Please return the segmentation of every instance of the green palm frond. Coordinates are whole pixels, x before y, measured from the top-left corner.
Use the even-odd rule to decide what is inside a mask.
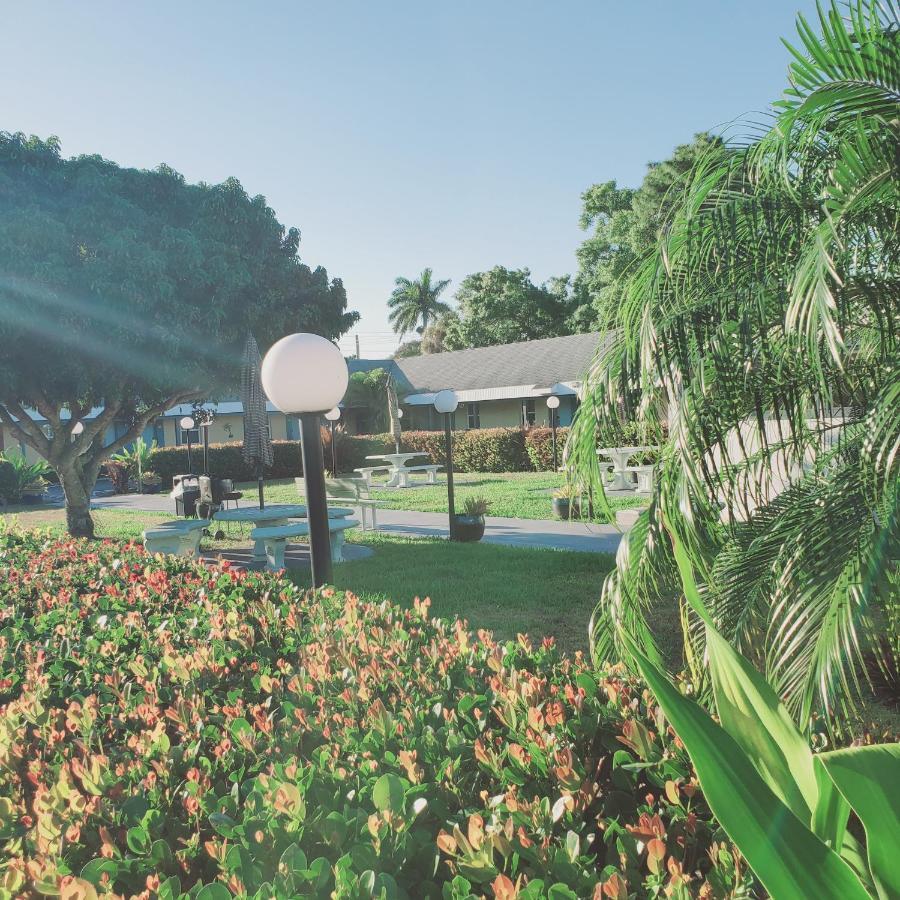
[[[686,548],[718,627],[775,682],[800,720],[819,710],[845,717],[854,694],[866,691],[867,661],[882,651],[877,624],[897,611],[890,604],[891,583],[882,575],[898,558],[895,501],[900,468],[900,45],[896,0],[877,4],[856,0],[843,18],[834,4],[820,9],[818,34],[800,17],[798,47],[792,49],[791,86],[777,105],[769,132],[742,146],[714,146],[695,168],[681,203],[670,217],[656,250],[635,266],[625,286],[614,338],[594,361],[565,455],[574,476],[602,496],[596,435],[633,417],[659,435],[667,425],[650,512],[624,540],[615,571],[607,580],[591,628],[596,658],[629,658],[628,646],[616,636],[626,630],[649,653],[654,649],[653,615],[658,603],[671,603],[677,584],[670,548],[659,538],[662,521]],[[701,676],[702,635],[684,615],[686,659]]]

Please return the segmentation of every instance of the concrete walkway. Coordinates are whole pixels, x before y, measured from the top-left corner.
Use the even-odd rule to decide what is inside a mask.
[[[552,520],[539,520],[487,517],[484,541],[509,546],[547,548],[584,552],[616,553],[622,533],[614,526]],[[432,537],[447,538],[449,534],[448,514],[386,509],[379,509],[377,515],[379,532],[404,537]],[[92,508],[125,509],[173,513],[175,503],[167,494],[149,495],[130,494],[105,497],[94,497]]]

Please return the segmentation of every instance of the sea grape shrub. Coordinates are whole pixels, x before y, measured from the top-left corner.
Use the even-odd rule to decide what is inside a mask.
[[[139,546],[81,542],[8,531],[0,534],[0,896],[163,897],[511,898],[725,897],[751,886],[745,865],[708,815],[687,757],[640,686],[615,670],[598,676],[581,657],[561,658],[552,641],[496,643],[488,633],[471,634],[464,622],[431,619],[427,600],[406,609],[328,590],[309,594],[273,576],[148,555]]]

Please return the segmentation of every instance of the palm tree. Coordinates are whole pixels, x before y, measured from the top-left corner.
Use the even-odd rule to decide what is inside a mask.
[[[449,305],[437,299],[450,283],[449,279],[432,282],[432,268],[425,268],[418,279],[413,280],[403,277],[396,278],[395,287],[388,301],[390,310],[389,319],[395,331],[402,336],[414,330],[421,334],[434,319],[450,310]]]
[[[663,437],[656,487],[648,510],[622,542],[615,571],[607,578],[591,626],[594,657],[631,660],[626,631],[653,660],[663,662],[653,627],[657,608],[683,600],[667,529],[680,537],[719,628],[763,671],[804,727],[816,712],[826,712],[838,728],[852,711],[854,696],[864,689],[873,658],[896,680],[900,610],[900,384],[900,55],[897,0],[877,4],[855,0],[844,20],[834,4],[819,12],[821,35],[799,17],[800,46],[792,49],[791,86],[773,110],[771,128],[742,146],[714,149],[693,171],[685,198],[670,218],[658,245],[627,281],[614,339],[596,358],[568,448],[568,464],[603,493],[595,450],[597,434],[631,415]],[[685,656],[699,687],[704,683],[702,632],[682,602]]]

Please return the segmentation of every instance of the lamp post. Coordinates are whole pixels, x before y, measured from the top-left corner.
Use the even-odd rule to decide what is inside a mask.
[[[179,422],[181,429],[187,433],[188,470],[189,474],[193,475],[192,460],[192,453],[191,432],[195,426],[195,420],[189,416],[184,416]]]
[[[262,362],[261,377],[264,391],[275,407],[287,415],[299,417],[301,426],[301,447],[306,491],[312,576],[313,587],[319,587],[331,581],[331,553],[320,423],[323,414],[337,405],[346,391],[349,375],[346,363],[339,349],[327,339],[310,333],[296,333],[282,338],[270,348]]]
[[[453,390],[443,390],[434,395],[434,407],[437,412],[444,415],[445,447],[447,475],[449,526],[449,535],[451,541],[455,539],[455,519],[453,473],[451,417],[458,405],[458,398]]]
[[[553,468],[554,472],[558,470],[557,437],[557,410],[560,404],[560,398],[554,395],[550,395],[546,401],[549,412],[552,437]]]
[[[332,462],[332,475],[337,476],[336,459],[335,431],[336,423],[340,418],[341,412],[339,407],[335,406],[325,414],[325,419],[329,422],[330,430],[330,438]]]

